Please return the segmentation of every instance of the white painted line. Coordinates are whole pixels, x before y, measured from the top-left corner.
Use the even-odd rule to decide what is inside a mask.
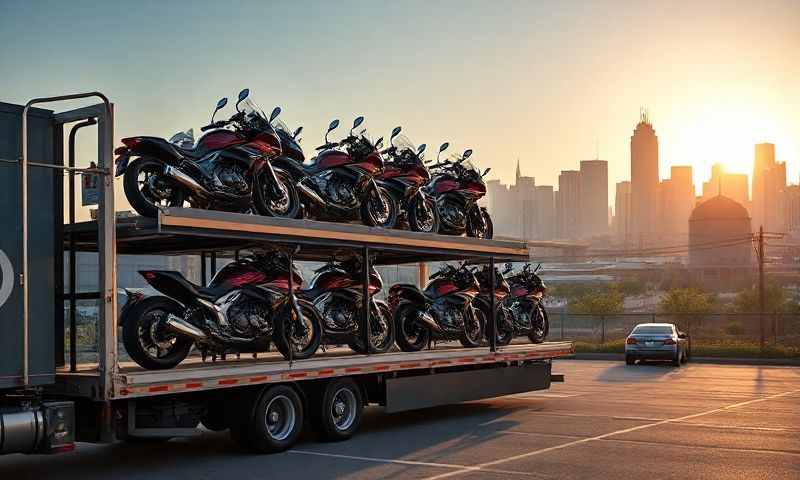
[[[396,459],[388,459],[372,457],[355,456],[322,452],[318,452],[305,450],[297,450],[293,449],[286,453],[327,457],[368,462],[410,466],[427,467],[449,469],[454,469],[459,472],[476,471],[509,475],[515,475],[542,478],[550,478],[543,475],[530,472],[513,471],[500,469],[484,468],[473,466],[454,464],[449,464],[430,462],[425,462]]]
[[[437,480],[462,474],[470,471],[483,470],[487,467],[489,467],[555,451],[582,444],[653,427],[675,422],[679,422],[712,414],[732,409],[777,398],[788,396],[800,392],[800,390],[794,390],[733,404],[707,411],[675,418],[662,420],[657,422],[640,425],[592,437],[584,438],[559,445],[551,447],[545,448],[476,465],[468,469],[458,470],[426,478],[425,480]]]

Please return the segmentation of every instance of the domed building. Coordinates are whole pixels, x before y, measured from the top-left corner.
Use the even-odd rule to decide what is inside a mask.
[[[732,245],[723,245],[727,243],[734,243],[739,240],[747,240],[752,234],[750,217],[746,208],[736,201],[722,195],[718,195],[700,204],[693,210],[689,219],[689,266],[695,268],[734,267],[751,269],[753,247],[750,241],[745,241]]]

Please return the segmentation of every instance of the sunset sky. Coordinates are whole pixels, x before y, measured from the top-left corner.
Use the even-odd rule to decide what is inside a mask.
[[[797,183],[800,176],[800,1],[576,1],[554,2],[510,1],[337,1],[235,2],[165,1],[127,2],[59,2],[0,0],[0,101],[23,103],[31,97],[95,90],[105,91],[116,104],[118,137],[144,134],[169,136],[176,131],[205,124],[217,99],[249,86],[255,99],[267,111],[280,104],[289,126],[305,125],[305,149],[321,144],[325,126],[334,117],[346,124],[362,113],[373,136],[386,135],[399,124],[414,142],[436,145],[446,140],[473,149],[479,165],[493,167],[492,176],[510,182],[519,156],[524,174],[535,176],[537,184],[555,184],[560,170],[577,168],[579,160],[594,158],[597,144],[600,158],[609,160],[611,202],[614,182],[630,178],[629,141],[641,106],[647,107],[660,141],[661,177],[667,177],[670,165],[692,164],[698,184],[709,177],[711,163],[723,161],[731,171],[749,172],[755,142],[775,142],[778,158],[787,162],[789,182]],[[93,151],[84,143],[83,154]]]

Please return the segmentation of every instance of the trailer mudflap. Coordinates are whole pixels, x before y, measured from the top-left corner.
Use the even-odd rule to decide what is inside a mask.
[[[486,368],[474,370],[454,372],[438,372],[435,377],[435,382],[425,382],[414,376],[386,379],[386,412],[390,413],[502,396],[546,389],[550,386],[551,364],[547,362],[527,362],[517,366],[499,365],[495,368]]]

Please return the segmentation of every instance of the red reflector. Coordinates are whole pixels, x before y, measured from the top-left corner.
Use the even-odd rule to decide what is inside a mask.
[[[125,138],[121,140],[124,145],[126,145],[127,148],[132,149],[136,147],[140,142],[141,144],[141,139],[137,137],[128,137],[130,138]]]
[[[119,147],[114,150],[114,154],[117,155],[122,155],[128,152],[128,147],[122,146],[124,147]]]
[[[675,340],[670,338],[671,339],[668,339],[664,340],[663,344],[666,345],[672,345],[676,344],[676,342]]]
[[[156,274],[153,272],[147,271],[142,273],[146,280],[152,280],[156,278]]]
[[[631,337],[630,337],[626,339],[626,344],[637,344],[637,340],[635,338]]]
[[[67,444],[56,447],[51,448],[49,453],[54,454],[70,452],[75,450],[75,445],[74,443],[71,443]]]

